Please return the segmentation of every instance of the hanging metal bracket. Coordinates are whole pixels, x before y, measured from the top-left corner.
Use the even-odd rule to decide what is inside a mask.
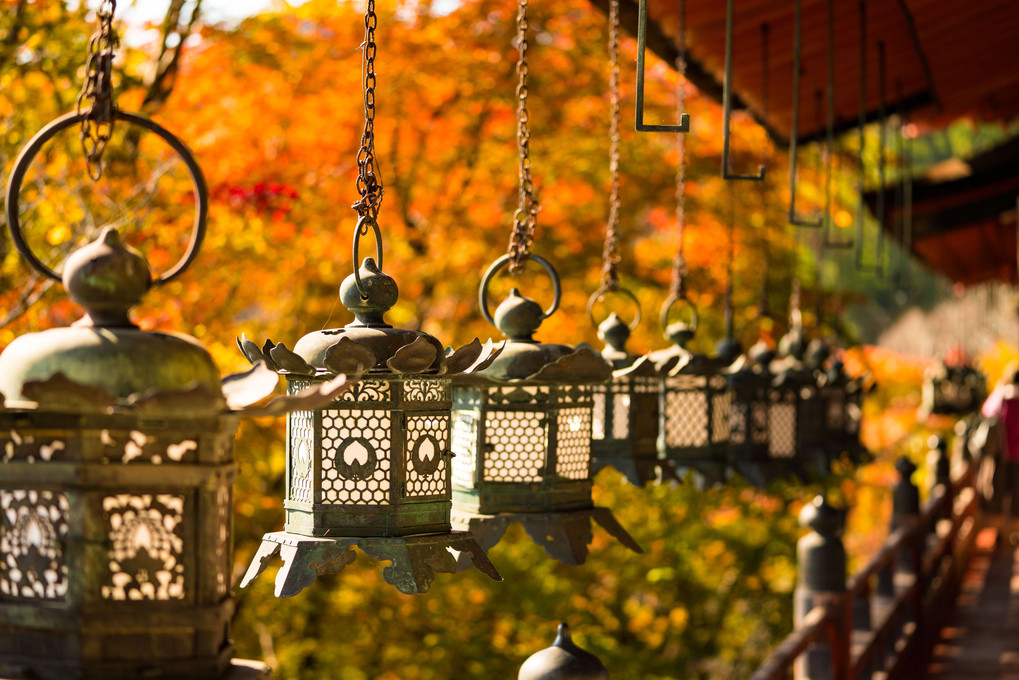
[[[757,174],[741,174],[731,173],[729,168],[730,156],[731,93],[732,69],[733,0],[727,0],[725,59],[725,68],[723,88],[723,139],[722,162],[722,175],[724,180],[737,180],[760,181],[765,180],[766,170],[765,165],[760,165]]]
[[[639,132],[676,132],[685,133],[690,131],[690,116],[685,113],[680,113],[680,121],[678,125],[656,124],[645,124],[644,119],[645,58],[647,37],[647,0],[639,0],[638,17],[638,33],[637,38],[638,46],[636,79],[635,112],[635,129]],[[681,32],[685,27],[680,27]],[[685,55],[680,56],[685,59]]]
[[[798,137],[798,127],[800,104],[800,75],[802,46],[801,33],[801,0],[795,0],[794,7],[795,20],[794,25],[793,82],[791,125],[789,148],[789,170],[790,200],[788,214],[788,222],[794,226],[816,228],[822,226],[822,219],[820,215],[808,216],[802,216],[797,213],[796,206],[797,151]]]
[[[824,226],[822,243],[825,249],[849,249],[854,247],[855,239],[838,240],[831,238],[832,228],[832,186],[834,170],[833,163],[835,146],[834,131],[835,107],[835,0],[828,0],[827,35],[828,42],[827,59],[826,125],[825,150],[826,161],[825,184],[825,201]],[[864,25],[861,20],[861,32]],[[862,79],[865,72],[861,72]]]

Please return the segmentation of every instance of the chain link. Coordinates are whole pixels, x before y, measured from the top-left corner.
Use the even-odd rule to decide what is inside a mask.
[[[363,76],[364,108],[365,124],[357,157],[358,173],[356,186],[360,199],[351,206],[362,217],[369,216],[373,219],[377,218],[384,191],[382,179],[375,155],[374,121],[376,112],[375,101],[376,76],[375,63],[377,47],[375,37],[378,19],[375,9],[375,0],[368,0],[364,19],[365,37],[362,44],[363,54],[362,70]]]
[[[85,69],[85,81],[77,100],[76,110],[80,117],[81,143],[86,162],[88,175],[94,182],[102,176],[102,157],[107,143],[111,137],[114,123],[114,108],[112,78],[112,68],[114,56],[119,45],[119,38],[113,26],[116,0],[102,0],[96,11],[98,29],[90,38]]]
[[[517,274],[522,272],[532,242],[540,205],[535,192],[531,175],[529,114],[527,108],[529,67],[527,61],[527,31],[529,26],[527,16],[528,0],[520,0],[517,21],[517,40],[519,52],[517,65],[518,83],[516,90],[518,102],[518,121],[519,189],[518,208],[513,217],[514,224],[507,252],[510,259],[508,268],[510,273]]]
[[[685,258],[685,231],[686,223],[685,198],[685,171],[686,167],[685,134],[680,132],[676,137],[677,156],[676,193],[677,197],[676,214],[679,244],[673,261],[672,278],[669,294],[682,299],[686,299],[685,280],[687,269]],[[678,31],[676,66],[677,75],[676,98],[676,106],[680,116],[685,108],[687,63],[685,39],[686,21],[686,0],[680,0],[680,23]]]
[[[610,131],[610,169],[611,183],[610,206],[603,252],[602,284],[606,291],[618,291],[619,285],[618,264],[621,258],[618,246],[618,226],[621,203],[620,196],[621,183],[619,174],[620,142],[619,33],[619,0],[610,0],[609,25],[609,34],[610,80],[609,85],[611,108]]]

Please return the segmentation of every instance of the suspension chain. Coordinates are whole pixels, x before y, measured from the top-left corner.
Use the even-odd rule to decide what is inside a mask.
[[[527,59],[528,43],[527,39],[528,21],[527,16],[528,0],[520,0],[517,21],[517,40],[519,52],[517,65],[518,83],[516,90],[518,102],[518,121],[517,135],[519,162],[519,193],[518,208],[513,217],[514,224],[508,248],[509,262],[509,272],[515,274],[521,273],[532,243],[540,205],[535,192],[531,175],[529,114],[527,107],[529,69]]]
[[[685,141],[686,135],[680,132],[676,137],[678,159],[677,163],[676,186],[677,201],[676,214],[678,229],[678,247],[674,258],[670,291],[670,295],[682,299],[686,298],[685,279],[687,271],[684,251],[686,219],[685,212],[685,170],[686,164]],[[676,98],[676,106],[680,116],[685,107],[687,66],[685,40],[686,20],[686,0],[680,0],[680,23],[678,31],[676,66],[677,75]]]
[[[602,285],[606,291],[617,291],[619,287],[618,265],[620,258],[618,243],[618,227],[620,207],[619,147],[620,143],[619,38],[619,0],[610,0],[609,24],[610,92],[611,111],[610,132],[610,169],[611,183],[610,206],[603,252]]]
[[[365,28],[365,38],[362,44],[363,52],[362,72],[363,76],[364,110],[365,124],[357,157],[358,173],[356,186],[360,199],[351,206],[362,217],[377,218],[384,191],[382,179],[375,155],[374,121],[376,111],[375,102],[376,75],[375,70],[376,46],[375,35],[378,19],[375,10],[375,0],[367,0],[364,22]]]
[[[770,257],[767,211],[768,206],[766,181],[762,181],[758,183],[763,221],[763,238],[761,242],[762,256],[762,281],[758,309],[758,317],[763,318],[769,315],[769,291]],[[769,37],[770,33],[770,27],[768,23],[761,23],[761,56],[762,70],[761,101],[762,119],[766,121],[770,120],[770,81],[769,77],[770,61]],[[769,145],[765,144],[761,148],[760,163],[761,167],[767,166]]]
[[[116,8],[116,0],[102,0],[96,11],[97,29],[90,39],[85,68],[85,81],[77,100],[77,113],[80,117],[81,143],[89,177],[95,182],[102,176],[102,158],[106,145],[112,134],[114,119],[114,108],[112,78],[112,68],[114,56],[119,45],[119,38],[112,24]]]

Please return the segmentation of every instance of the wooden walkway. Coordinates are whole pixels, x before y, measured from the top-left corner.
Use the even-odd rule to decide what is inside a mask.
[[[1019,550],[1004,536],[997,547],[998,529],[988,526],[977,537],[976,552],[971,560],[953,612],[934,649],[926,677],[930,680],[1019,680]]]

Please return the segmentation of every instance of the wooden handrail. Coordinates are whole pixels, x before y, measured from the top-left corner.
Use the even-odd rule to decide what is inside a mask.
[[[869,679],[873,672],[882,671],[887,680],[893,680],[922,666],[940,626],[937,603],[954,596],[961,581],[961,573],[972,549],[976,523],[969,521],[978,517],[979,499],[974,486],[976,463],[969,460],[947,486],[936,486],[916,517],[909,518],[888,536],[881,549],[859,570],[849,578],[844,593],[817,594],[819,602],[803,619],[798,629],[786,638],[752,676],[750,680],[785,680],[798,659],[816,645],[825,641],[831,646],[833,667],[830,677],[836,680]],[[881,617],[868,631],[857,631],[856,650],[848,633],[853,629],[853,602],[863,597],[872,612],[875,595],[870,581],[883,575],[893,580],[892,598],[882,598]],[[941,519],[951,519],[950,526],[938,525]]]

